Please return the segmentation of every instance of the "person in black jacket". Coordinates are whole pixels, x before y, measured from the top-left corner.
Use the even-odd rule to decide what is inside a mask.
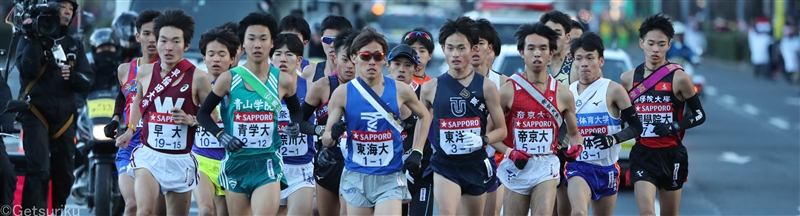
[[[19,100],[27,101],[28,107],[18,111],[17,121],[21,123],[24,132],[23,143],[27,165],[22,200],[23,209],[38,208],[48,208],[48,183],[52,178],[52,204],[57,216],[66,203],[74,179],[73,172],[74,168],[73,159],[75,152],[74,138],[75,134],[74,122],[77,117],[77,102],[75,98],[76,93],[83,93],[90,90],[94,74],[87,59],[81,41],[67,35],[68,27],[72,20],[78,5],[75,0],[58,0],[60,7],[61,29],[58,38],[50,38],[33,33],[29,19],[22,22],[26,33],[21,39],[17,48],[16,64],[19,68],[21,89]]]

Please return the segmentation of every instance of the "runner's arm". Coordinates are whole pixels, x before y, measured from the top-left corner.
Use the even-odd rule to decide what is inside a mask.
[[[625,72],[620,75],[620,83],[626,91],[628,91],[631,89],[632,89],[632,82],[633,78],[634,70],[630,70]],[[627,92],[626,93],[627,96]]]
[[[114,114],[113,113],[112,120],[118,121],[122,118],[125,106],[125,97],[121,89],[115,101]],[[119,82],[121,87],[124,87],[125,81],[126,79],[127,81],[127,72],[123,72],[129,67],[130,63],[124,63],[119,65],[118,70],[118,74],[117,72]]]
[[[577,124],[575,101],[573,96],[566,86],[559,84],[557,99],[564,102],[563,104],[559,103],[558,106],[563,108],[562,115],[567,126],[567,133],[569,140],[572,145],[580,145],[583,143],[583,139],[579,132]]]
[[[322,91],[323,87],[322,81],[328,79],[321,79],[312,84],[307,92],[305,99],[302,105],[303,117],[303,121],[300,122],[300,129],[301,133],[312,135],[322,135],[320,134],[316,134],[315,130],[317,126],[308,120],[313,116],[314,112],[321,103],[321,96],[320,92]]]
[[[205,128],[210,132],[216,137],[222,130],[216,123],[212,117],[212,113],[217,106],[222,101],[223,97],[229,94],[229,92],[231,81],[231,72],[220,74],[214,86],[212,91],[204,100],[197,115],[197,119],[198,123]]]
[[[133,101],[133,106],[130,107],[131,112],[129,118],[129,124],[137,124],[141,119],[142,114],[140,110],[140,105],[142,101],[144,94],[143,92],[145,91],[143,85],[139,84],[136,88],[137,88],[136,94]],[[140,80],[143,80],[146,75],[152,73],[152,69],[153,65],[152,64],[144,66],[145,68],[149,67],[149,72],[147,69],[141,70],[137,73],[136,78],[136,83],[141,83]],[[132,133],[136,131],[136,127],[130,128],[129,126],[125,133]]]
[[[417,123],[415,127],[414,139],[413,148],[418,150],[422,153],[429,132],[432,119],[432,115],[428,111],[423,103],[419,101],[415,92],[407,85],[396,85],[399,90],[400,96],[403,100],[403,104],[410,109],[412,113],[418,117]],[[413,115],[409,118],[413,119]]]
[[[289,75],[284,75],[284,73],[280,73],[280,77],[279,84],[280,86],[279,91],[282,91],[281,95],[290,113],[291,122],[298,123],[302,122],[303,112],[297,96],[297,83],[295,79],[288,79],[293,77]]]
[[[504,114],[508,113],[510,109],[510,105],[512,104],[514,95],[514,83],[507,83],[503,82],[503,85],[499,91],[500,105],[501,109],[502,109]],[[502,140],[499,142],[495,142],[490,145],[498,152],[502,153],[506,153],[510,148],[504,144]]]
[[[488,138],[488,142],[484,144],[501,142],[507,135],[507,130],[505,122],[504,114],[500,104],[499,94],[497,88],[493,82],[487,78],[483,78],[485,79],[483,87],[486,106],[489,112],[493,126],[492,130],[485,134]]]
[[[197,106],[201,106],[202,104],[210,93],[212,91],[211,82],[207,75],[206,77],[207,72],[199,69],[195,69],[195,75],[193,78],[193,87],[195,91],[194,94],[194,100]],[[187,115],[195,119],[189,126],[199,126],[199,122],[197,121],[196,116],[192,116],[188,114]],[[212,112],[217,106],[211,106]]]
[[[695,127],[704,123],[706,117],[706,113],[705,113],[699,98],[694,88],[694,84],[688,74],[681,70],[677,70],[674,74],[675,80],[675,86],[678,94],[685,99],[688,108],[692,111],[693,115],[689,117],[685,118],[681,121],[676,124],[678,125],[673,124],[673,129],[677,131],[689,129]]]
[[[642,133],[643,127],[635,108],[631,103],[629,98],[625,90],[622,86],[612,82],[613,86],[611,90],[612,98],[612,103],[620,110],[621,114],[620,118],[626,123],[628,124],[628,127],[612,135],[614,139],[615,143],[614,144],[623,142],[630,139],[634,138]]]
[[[325,127],[325,131],[322,137],[322,142],[324,146],[329,147],[333,146],[336,140],[331,137],[331,130],[336,123],[340,121],[342,116],[345,111],[345,106],[347,98],[347,88],[337,88],[332,94],[331,98],[341,98],[337,100],[330,100],[328,106],[328,120]]]

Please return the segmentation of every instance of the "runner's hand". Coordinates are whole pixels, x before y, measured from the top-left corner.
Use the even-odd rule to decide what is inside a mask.
[[[583,153],[583,146],[581,145],[572,145],[565,153],[566,159],[568,162],[572,162],[575,161],[580,155],[582,151]]]
[[[188,125],[193,124],[194,119],[189,115],[187,114],[182,110],[176,107],[174,107],[170,109],[170,113],[172,114],[173,120],[175,123],[183,125]]]
[[[128,145],[132,138],[133,133],[128,133],[129,130],[132,130],[130,129],[126,130],[122,136],[118,137],[116,140],[116,147],[127,148]]]
[[[319,152],[316,159],[316,166],[319,167],[325,167],[335,165],[337,161],[335,159],[331,154],[331,149],[327,147],[322,147]]]
[[[109,138],[113,138],[116,136],[116,132],[119,127],[119,121],[115,120],[112,120],[111,122],[104,126],[104,132],[105,136]]]
[[[478,148],[483,147],[483,139],[481,136],[471,132],[464,132],[463,140],[464,144],[464,147],[472,149],[473,148]]]
[[[218,141],[222,144],[227,151],[232,152],[236,152],[241,149],[245,145],[242,141],[235,137],[231,135],[224,132],[217,136]]]
[[[508,158],[512,161],[513,161],[515,166],[520,170],[524,169],[528,161],[532,156],[524,150],[518,150],[514,149],[509,153]]]
[[[334,141],[338,140],[347,129],[347,127],[346,129],[347,123],[344,121],[340,121],[336,123],[335,123],[331,129],[331,139],[335,140]]]
[[[676,133],[672,128],[671,124],[657,123],[655,124],[654,125],[653,132],[661,137],[665,137]]]
[[[288,136],[293,139],[299,137],[300,133],[300,128],[298,123],[294,123],[293,121],[293,123],[289,123],[284,129],[284,133]]]
[[[597,133],[591,133],[594,137],[591,142],[594,147],[598,147],[601,149],[607,149],[613,146],[616,142],[614,136],[605,134]]]
[[[413,149],[404,162],[403,168],[413,175],[419,172],[421,168],[421,163],[422,155],[421,151],[417,149]]]

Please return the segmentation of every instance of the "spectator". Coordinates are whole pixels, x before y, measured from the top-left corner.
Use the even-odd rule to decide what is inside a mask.
[[[800,50],[800,37],[794,24],[788,21],[783,31],[784,35],[780,43],[780,53],[783,58],[784,62],[784,75],[788,82],[795,85],[798,81],[798,70],[800,70],[800,66],[798,63],[798,53]]]
[[[771,25],[768,18],[764,17],[759,17],[756,21],[754,27],[749,30],[748,37],[748,41],[751,54],[751,62],[754,67],[754,74],[756,78],[770,78],[771,67],[770,65],[771,61],[769,48],[773,42],[772,37],[770,33]]]

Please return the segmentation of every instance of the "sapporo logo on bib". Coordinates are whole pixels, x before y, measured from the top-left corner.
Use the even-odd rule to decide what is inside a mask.
[[[246,112],[236,111],[234,114],[233,128],[234,132],[234,136],[241,140],[245,144],[243,148],[267,148],[271,147],[271,139],[272,141],[271,133],[274,132],[274,113],[265,111],[259,112]]]
[[[152,134],[147,137],[147,143],[155,149],[170,150],[184,150],[187,146],[188,130],[188,126],[177,124],[174,120],[172,114],[168,111],[174,107],[182,107],[185,100],[184,98],[178,98],[173,101],[173,97],[163,97],[159,96],[154,99],[155,112],[148,112],[149,118],[148,130]]]
[[[393,135],[392,130],[388,130],[377,132],[358,131],[354,130],[352,132],[352,143],[355,147],[352,159],[353,161],[361,166],[368,167],[380,167],[387,166],[394,156]]]
[[[661,123],[669,124],[673,119],[673,107],[670,101],[670,97],[668,96],[659,97],[659,96],[644,95],[638,98],[635,102],[636,110],[643,125],[643,131],[640,137],[660,137],[653,131],[655,127],[654,124]]]
[[[280,149],[280,153],[284,156],[302,156],[308,154],[308,142],[306,134],[302,133],[297,137],[293,139],[284,133],[284,130],[288,125],[290,121],[289,112],[285,105],[284,105],[280,111],[279,116],[279,121],[278,132],[280,133],[280,137],[282,141],[282,145]]]
[[[514,137],[515,148],[519,150],[524,150],[530,154],[552,154],[553,139],[557,136],[554,133],[555,124],[552,119],[549,113],[545,112],[535,112],[531,111],[527,112],[522,111],[518,111],[516,116],[513,120]]]
[[[439,142],[440,147],[449,155],[462,155],[471,153],[481,148],[482,147],[472,148],[467,148],[464,143],[465,133],[472,133],[480,135],[481,131],[480,118],[476,117],[472,117],[470,118],[460,118],[440,119]]]
[[[195,142],[197,147],[202,148],[223,148],[223,146],[218,141],[216,137],[205,128],[201,126],[198,126],[195,135]],[[217,124],[219,128],[224,128],[223,122],[219,121],[218,120]]]
[[[577,159],[579,161],[587,161],[604,159],[609,157],[610,147],[609,149],[601,150],[599,146],[594,146],[592,144],[594,137],[592,133],[608,134],[608,126],[610,119],[607,113],[583,113],[581,114],[577,114],[578,126],[579,131],[584,140],[584,150]]]

